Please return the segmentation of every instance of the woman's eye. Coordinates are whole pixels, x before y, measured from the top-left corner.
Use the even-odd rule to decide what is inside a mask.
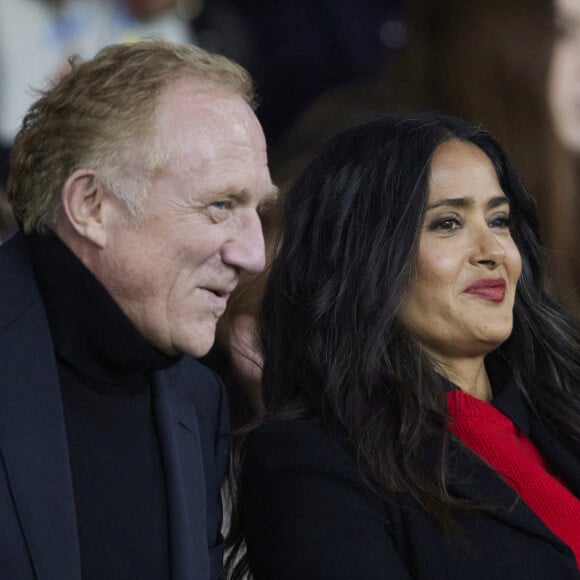
[[[448,217],[433,221],[429,226],[429,229],[433,231],[451,231],[460,228],[461,224],[458,218],[454,217]]]
[[[509,229],[510,227],[511,222],[510,220],[510,216],[506,215],[501,215],[493,218],[489,223],[490,227],[495,227]]]

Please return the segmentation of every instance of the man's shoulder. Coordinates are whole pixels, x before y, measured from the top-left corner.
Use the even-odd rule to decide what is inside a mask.
[[[24,240],[24,236],[19,232],[7,239],[4,243],[0,244],[0,262],[7,264],[9,266],[14,261],[22,261],[26,255]],[[4,274],[4,270],[0,270],[0,275]]]
[[[24,240],[22,234],[17,234],[0,246],[0,330],[9,326],[20,316],[23,311],[40,298],[29,257],[25,247]]]

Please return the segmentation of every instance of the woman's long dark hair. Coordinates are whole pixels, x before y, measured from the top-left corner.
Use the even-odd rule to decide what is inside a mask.
[[[356,456],[363,476],[376,492],[394,491],[409,494],[443,523],[463,503],[447,492],[445,461],[451,436],[447,430],[444,380],[399,322],[399,311],[414,280],[416,258],[428,194],[430,166],[434,150],[446,140],[457,139],[475,144],[488,155],[511,206],[512,235],[522,257],[522,274],[516,291],[513,332],[508,340],[489,356],[507,361],[533,413],[580,445],[580,400],[577,393],[580,374],[580,343],[577,323],[549,298],[543,288],[540,241],[535,207],[500,144],[485,131],[456,118],[433,114],[412,117],[390,116],[347,131],[333,138],[303,173],[287,195],[283,208],[281,245],[269,276],[261,314],[261,331],[264,355],[263,385],[269,419],[317,417]],[[436,433],[440,436],[439,470],[427,472],[423,454],[426,444]],[[232,535],[234,547],[239,548],[243,539],[243,526],[234,513]],[[231,577],[242,578],[246,563],[242,559]],[[243,461],[243,447],[235,452],[237,460]]]

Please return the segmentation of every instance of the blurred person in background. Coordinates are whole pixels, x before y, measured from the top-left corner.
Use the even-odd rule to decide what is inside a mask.
[[[554,0],[555,18],[554,22],[555,34],[551,60],[548,90],[551,115],[558,142],[565,151],[566,157],[561,161],[559,169],[563,185],[560,194],[554,201],[551,216],[553,223],[554,248],[561,248],[564,258],[571,255],[573,260],[563,260],[562,264],[577,302],[580,303],[580,229],[578,223],[580,216],[580,0]]]
[[[549,90],[550,108],[557,135],[564,146],[572,153],[578,155],[580,151],[580,0],[555,0],[554,5],[555,9],[554,20],[555,35],[551,61]]]

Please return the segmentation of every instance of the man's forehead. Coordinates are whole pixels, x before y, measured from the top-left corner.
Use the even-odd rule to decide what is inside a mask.
[[[267,167],[266,141],[260,124],[254,113],[242,96],[228,87],[223,87],[207,81],[200,84],[194,79],[183,79],[169,87],[159,102],[156,117],[157,144],[161,169],[165,168],[180,175],[190,174],[197,179],[204,174],[208,190],[219,189],[224,193],[224,186],[250,187],[253,200],[264,198],[269,200],[275,198],[277,190],[272,186]],[[244,176],[244,183],[240,183],[239,176]]]
[[[157,105],[158,112],[162,114],[173,109],[204,109],[208,111],[217,113],[226,108],[252,109],[242,94],[236,91],[231,87],[211,80],[193,77],[185,77],[170,83],[160,94]]]
[[[181,82],[169,87],[159,100],[156,111],[156,131],[159,136],[165,136],[170,141],[174,139],[177,133],[210,138],[220,131],[227,132],[230,140],[247,140],[249,136],[255,143],[265,150],[266,146],[264,134],[258,120],[253,111],[241,95],[229,88],[206,82],[201,87],[191,80]]]

